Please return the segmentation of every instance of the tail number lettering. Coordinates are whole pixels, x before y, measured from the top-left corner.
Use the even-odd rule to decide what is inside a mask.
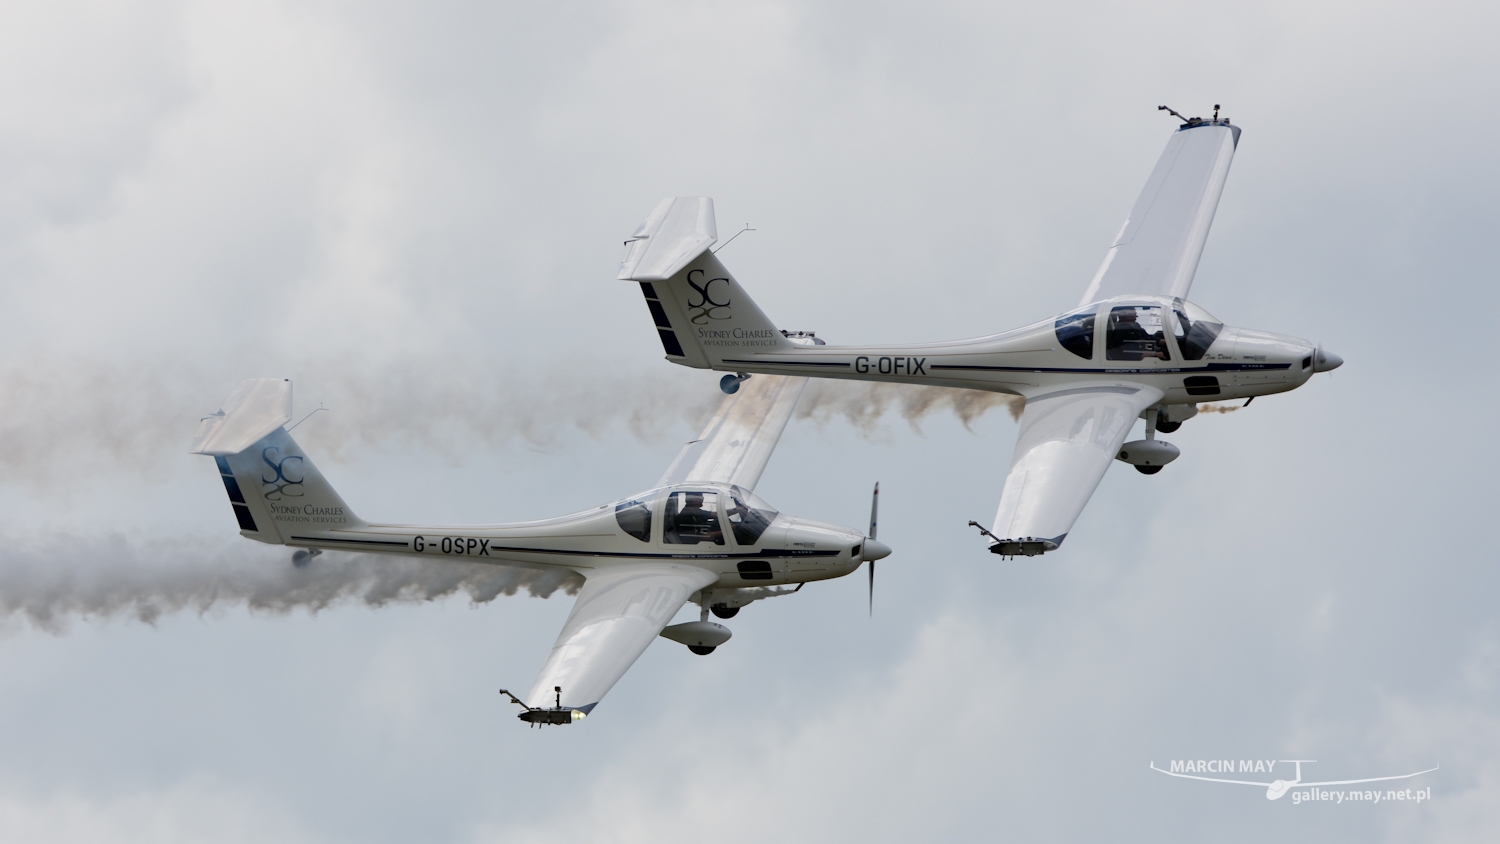
[[[926,358],[894,356],[884,356],[873,358],[866,356],[858,356],[855,361],[854,366],[855,371],[862,374],[871,372],[873,370],[882,375],[904,375],[908,376],[927,375],[926,366]]]
[[[490,556],[489,552],[488,539],[482,539],[458,537],[444,537],[435,545],[443,554],[473,556]],[[423,551],[427,544],[425,538],[418,536],[415,541],[414,546],[416,551]]]

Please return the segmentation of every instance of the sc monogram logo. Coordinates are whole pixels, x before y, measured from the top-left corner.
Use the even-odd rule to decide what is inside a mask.
[[[694,280],[695,273],[701,278],[704,273],[700,268],[689,272],[686,279],[692,290],[698,294],[699,302],[692,302],[692,294],[689,294],[690,322],[699,325],[705,324],[710,320],[729,320],[728,278],[712,278],[701,285]],[[719,294],[726,298],[722,302],[715,300],[712,284],[722,281],[723,285]]]
[[[278,501],[286,498],[303,496],[303,484],[305,476],[300,468],[305,459],[297,454],[275,459],[279,449],[275,446],[264,448],[262,456],[263,462],[273,470],[274,474],[272,478],[262,477],[263,488],[262,493],[267,500]],[[299,475],[295,479],[290,477],[289,473]],[[297,466],[293,467],[288,464],[297,461]]]

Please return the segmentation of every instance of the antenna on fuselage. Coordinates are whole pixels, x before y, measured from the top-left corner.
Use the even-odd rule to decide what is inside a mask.
[[[1166,105],[1159,105],[1157,110],[1164,110],[1173,116],[1183,121],[1185,124],[1192,121],[1188,118],[1184,117],[1183,115]]]

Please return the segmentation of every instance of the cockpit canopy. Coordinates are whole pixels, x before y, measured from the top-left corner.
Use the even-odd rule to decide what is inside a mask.
[[[725,523],[737,546],[754,546],[778,514],[770,505],[754,493],[737,486],[729,486],[727,490],[704,487],[700,489],[680,488],[660,488],[615,504],[616,523],[627,534],[643,542],[652,542],[653,524],[659,519],[661,525],[658,540],[664,544],[693,545],[707,542],[716,545],[726,545]]]
[[[1203,309],[1181,298],[1134,302],[1117,299],[1095,304],[1058,318],[1054,328],[1058,342],[1066,350],[1083,359],[1094,360],[1096,353],[1096,326],[1101,317],[1104,322],[1103,342],[1106,361],[1173,360],[1174,347],[1183,360],[1201,360],[1223,328],[1223,324]]]
[[[1201,308],[1182,298],[1173,299],[1172,325],[1175,338],[1184,358],[1188,360],[1198,360],[1202,359],[1224,327],[1223,323]]]

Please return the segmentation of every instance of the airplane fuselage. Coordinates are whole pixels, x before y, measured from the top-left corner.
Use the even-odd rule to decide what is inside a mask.
[[[412,556],[574,571],[582,574],[623,564],[651,562],[691,566],[715,572],[720,578],[713,589],[787,585],[839,577],[854,571],[867,557],[863,535],[851,529],[785,515],[754,504],[765,504],[738,488],[719,484],[691,483],[658,488],[599,508],[550,519],[521,523],[454,527],[366,523],[326,514],[314,521],[297,512],[273,516],[286,546]],[[692,533],[676,528],[684,514],[672,511],[674,503],[686,500],[695,495],[702,504],[695,513]],[[752,526],[734,509],[737,501],[765,515]],[[261,539],[260,531],[247,537]]]
[[[984,390],[1032,397],[1058,389],[1099,381],[1139,383],[1161,389],[1165,406],[1249,398],[1296,389],[1319,370],[1318,350],[1312,343],[1296,337],[1223,325],[1183,299],[1130,296],[1106,300],[1041,322],[991,336],[927,344],[866,346],[802,345],[781,351],[734,353],[720,345],[712,369],[748,373],[791,374]]]

